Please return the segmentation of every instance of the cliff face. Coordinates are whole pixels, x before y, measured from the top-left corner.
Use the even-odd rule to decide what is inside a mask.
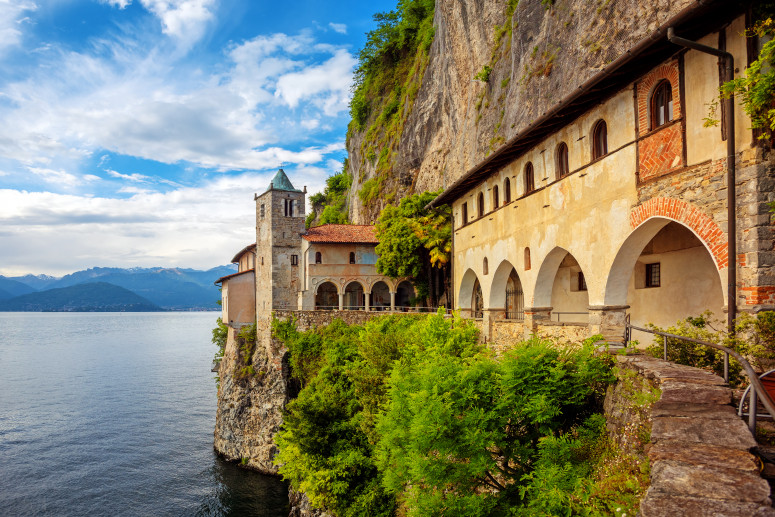
[[[282,364],[270,359],[265,344],[270,342],[269,329],[258,329],[257,343],[251,355],[250,364],[255,372],[245,376],[239,375],[240,370],[245,366],[240,356],[240,349],[236,330],[230,329],[223,358],[219,367],[218,401],[214,437],[214,449],[228,460],[239,461],[246,466],[266,474],[277,474],[277,468],[272,462],[277,450],[272,439],[282,423],[282,411],[293,391],[287,370],[282,368]]]
[[[508,1],[456,0],[436,2],[434,18],[435,35],[419,92],[406,117],[397,148],[391,154],[392,171],[382,182],[382,194],[395,192],[395,196],[383,195],[364,205],[357,194],[365,182],[377,176],[376,166],[363,153],[365,131],[350,133],[347,145],[353,185],[350,196],[350,217],[353,223],[365,224],[375,221],[388,198],[396,201],[411,193],[445,188],[597,73],[670,18],[695,2],[691,0],[558,0],[548,7],[538,0],[520,0],[509,17]],[[487,81],[473,79],[486,65],[492,69]]]

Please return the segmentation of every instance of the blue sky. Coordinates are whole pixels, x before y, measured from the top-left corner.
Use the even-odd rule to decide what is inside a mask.
[[[279,2],[236,0],[0,0],[0,249],[0,275],[39,273],[58,275],[93,266],[149,266],[209,268],[223,263],[254,238],[254,192],[262,192],[281,163],[296,187],[306,185],[312,193],[322,189],[326,177],[342,168],[352,71],[375,12],[394,9],[396,1],[311,1]]]

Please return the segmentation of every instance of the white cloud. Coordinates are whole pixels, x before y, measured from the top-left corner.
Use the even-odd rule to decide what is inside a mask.
[[[341,49],[336,51],[335,55],[320,65],[308,67],[303,70],[286,74],[279,78],[275,95],[285,101],[290,107],[295,108],[301,100],[315,98],[318,106],[322,107],[325,114],[332,116],[347,109],[352,70],[356,63],[355,58],[345,50]]]
[[[336,32],[342,34],[346,34],[347,32],[347,26],[344,24],[331,22],[330,24],[329,22],[329,27]]]
[[[37,9],[36,3],[24,0],[0,0],[0,55],[8,49],[17,45],[21,42],[22,36],[21,24],[30,20],[22,15],[26,12]]]
[[[66,187],[71,187],[82,184],[83,180],[76,176],[62,170],[57,170],[35,167],[29,167],[28,170],[33,174],[39,177],[48,183],[52,183]]]
[[[59,275],[92,266],[177,266],[208,268],[228,262],[234,251],[255,240],[255,206],[252,193],[263,193],[272,176],[272,172],[267,174],[248,173],[237,175],[221,176],[198,187],[186,187],[164,193],[150,192],[133,185],[123,187],[122,192],[133,195],[122,199],[0,189],[0,274],[35,272]],[[293,181],[300,189],[305,184],[313,192],[321,189],[330,171],[316,166],[286,170]],[[39,253],[44,246],[59,250],[56,255]]]
[[[147,182],[150,178],[147,176],[136,173],[130,174],[123,174],[113,170],[109,169],[105,169],[105,172],[110,176],[116,178],[123,179],[134,182]]]
[[[119,9],[123,9],[125,8],[132,3],[132,0],[103,0],[103,3],[106,3],[115,7],[118,7]]]
[[[0,86],[8,102],[0,106],[0,157],[26,165],[51,169],[76,170],[84,158],[101,149],[165,163],[187,162],[218,170],[251,170],[275,167],[280,161],[309,165],[323,159],[328,151],[316,147],[285,149],[286,142],[297,143],[320,124],[306,121],[337,117],[347,109],[354,58],[344,49],[319,50],[307,33],[294,36],[278,34],[258,37],[228,50],[229,64],[223,71],[209,75],[197,69],[190,69],[153,49],[143,51],[121,41],[101,42],[99,55],[53,50],[48,57],[51,66],[41,66],[34,75],[23,81]],[[320,63],[320,54],[334,54]],[[305,107],[296,114],[286,108]]]
[[[206,25],[214,16],[213,9],[216,0],[141,0],[142,5],[161,20],[164,33],[189,44],[198,40],[204,32]],[[114,2],[123,0],[113,0]]]

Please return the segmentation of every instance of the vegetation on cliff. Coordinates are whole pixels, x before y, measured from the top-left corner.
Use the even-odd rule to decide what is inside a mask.
[[[342,171],[327,178],[324,191],[310,196],[311,210],[305,221],[307,230],[311,227],[326,224],[344,224],[349,223],[347,196],[352,183],[352,179],[347,170],[348,162],[345,158]]]
[[[293,320],[273,323],[274,334],[288,345],[293,373],[304,384],[299,396],[286,407],[283,429],[275,438],[280,450],[276,459],[281,473],[295,489],[304,492],[313,504],[337,516],[374,515],[620,515],[633,510],[642,494],[644,476],[636,463],[615,462],[618,452],[608,441],[599,411],[604,391],[613,378],[609,359],[594,355],[590,343],[569,351],[538,339],[526,342],[497,359],[478,343],[478,331],[471,321],[437,315],[421,317],[383,317],[359,326],[349,326],[339,321],[320,329],[298,333]]]
[[[445,205],[428,210],[424,208],[440,193],[436,192],[427,192],[404,197],[397,207],[389,205],[382,212],[376,226],[376,234],[380,242],[375,249],[379,256],[376,266],[378,272],[392,278],[409,277],[415,278],[416,297],[423,300],[427,299],[431,306],[436,307],[442,294],[448,290],[448,275],[447,266],[450,260],[452,231],[451,224],[451,208]]]

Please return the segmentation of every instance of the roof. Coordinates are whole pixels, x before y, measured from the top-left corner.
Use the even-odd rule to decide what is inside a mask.
[[[238,263],[240,258],[246,253],[251,250],[255,250],[256,246],[256,242],[247,246],[241,250],[232,258],[231,262],[234,263]]]
[[[480,184],[492,174],[517,159],[559,129],[569,124],[599,103],[601,99],[608,98],[621,90],[649,70],[683,49],[667,40],[667,27],[674,27],[678,36],[689,39],[698,39],[726,23],[730,17],[738,15],[744,10],[746,2],[730,2],[726,0],[697,0],[659,26],[657,30],[641,40],[559,102],[551,109],[522,129],[494,153],[468,171],[431,202],[428,207],[452,203]]]
[[[302,192],[294,187],[285,173],[283,169],[279,169],[275,176],[271,181],[268,190],[275,190],[295,192]]]
[[[351,243],[378,244],[379,242],[375,234],[375,227],[371,225],[324,224],[320,226],[311,228],[301,236],[306,240],[315,243]]]
[[[254,268],[253,270],[252,268],[247,270],[227,275],[220,278],[213,283],[216,285],[220,284],[224,281],[234,277],[242,275],[248,273],[254,273]]]

